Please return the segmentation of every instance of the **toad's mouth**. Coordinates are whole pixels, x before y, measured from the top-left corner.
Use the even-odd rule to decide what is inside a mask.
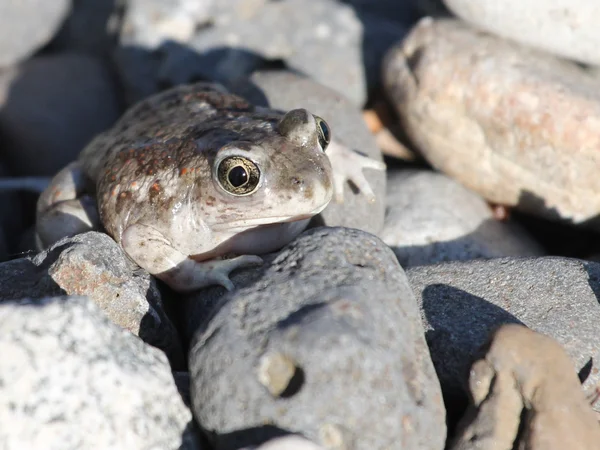
[[[313,214],[306,214],[302,215],[289,217],[268,217],[256,219],[247,219],[229,222],[225,224],[214,226],[212,230],[217,231],[240,232],[247,230],[261,228],[259,229],[276,227],[282,224],[296,222],[309,219],[313,217]]]
[[[239,232],[255,228],[263,228],[274,227],[281,224],[301,221],[310,219],[324,210],[328,206],[326,204],[315,209],[309,213],[291,216],[282,216],[262,217],[254,219],[243,219],[214,225],[212,230],[219,232],[223,231],[234,232]]]

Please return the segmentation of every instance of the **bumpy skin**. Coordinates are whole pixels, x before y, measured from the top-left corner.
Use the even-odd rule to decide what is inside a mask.
[[[256,255],[278,249],[300,233],[310,218],[324,209],[332,197],[335,177],[325,150],[320,119],[300,108],[286,113],[255,107],[217,85],[199,83],[174,88],[147,99],[130,109],[112,129],[98,136],[82,152],[78,160],[61,171],[38,201],[37,233],[39,247],[46,247],[62,237],[101,227],[118,242],[135,262],[179,291],[190,291],[213,283],[233,289],[228,273],[236,268],[262,262]],[[217,168],[225,156],[242,157],[252,161],[260,170],[260,181],[255,192],[241,196],[230,193],[219,180]],[[363,167],[381,168],[379,163],[353,154],[348,157],[350,177],[359,185],[366,185],[360,173]],[[338,158],[345,150],[334,144],[334,151]],[[232,259],[220,259],[231,253],[243,255]]]

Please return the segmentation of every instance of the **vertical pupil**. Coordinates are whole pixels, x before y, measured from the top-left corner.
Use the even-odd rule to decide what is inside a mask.
[[[240,166],[236,166],[231,169],[228,174],[228,180],[231,184],[231,185],[235,187],[239,187],[243,185],[248,182],[248,176],[247,172],[244,167]]]

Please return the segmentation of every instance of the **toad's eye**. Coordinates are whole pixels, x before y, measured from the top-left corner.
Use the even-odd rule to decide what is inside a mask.
[[[318,116],[314,116],[316,122],[318,135],[318,140],[321,147],[324,152],[328,146],[330,142],[330,129],[327,123],[323,119]]]
[[[255,192],[259,184],[260,178],[260,171],[257,165],[252,161],[244,157],[236,156],[232,156],[224,159],[219,163],[217,170],[217,175],[218,181],[222,188],[231,194],[239,196],[248,195]]]

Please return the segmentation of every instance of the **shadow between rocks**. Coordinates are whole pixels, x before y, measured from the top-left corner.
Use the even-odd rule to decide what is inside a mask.
[[[501,325],[509,323],[525,325],[509,312],[480,297],[460,289],[444,284],[431,284],[422,291],[422,309],[426,320],[425,335],[433,364],[440,382],[447,413],[447,430],[452,431],[468,406],[468,377],[471,364],[480,355],[481,347],[486,343],[491,332]]]
[[[28,258],[20,258],[9,261],[0,264],[0,303],[12,300],[18,300],[26,298],[39,299],[46,297],[64,296],[69,294],[57,284],[48,273],[49,262],[37,265]],[[60,246],[55,249],[50,253],[58,255],[64,247]]]
[[[134,45],[125,45],[118,48],[113,58],[114,69],[119,75],[127,107],[147,97],[178,85],[199,82],[214,82],[229,86],[247,78],[256,70],[267,70],[288,69],[283,61],[277,59],[269,60],[248,49],[222,46],[216,47],[204,52],[199,52],[187,45],[166,39],[156,50],[150,50]]]
[[[265,425],[233,431],[228,433],[220,434],[206,432],[207,440],[217,448],[224,450],[238,450],[248,448],[253,448],[273,439],[289,435],[294,433],[287,430],[271,425]]]
[[[600,264],[593,262],[585,262],[583,264],[588,276],[588,283],[598,302],[600,305]],[[579,379],[582,385],[592,372],[599,370],[597,363],[591,358],[580,370],[578,374]]]
[[[598,302],[600,305],[600,264],[596,262],[585,262],[584,265],[586,271],[588,275],[588,283]]]
[[[600,214],[576,224],[571,220],[562,217],[557,209],[546,205],[546,201],[536,194],[528,191],[522,191],[519,198],[515,210],[512,214],[547,250],[550,255],[569,257],[584,259],[600,255]]]

